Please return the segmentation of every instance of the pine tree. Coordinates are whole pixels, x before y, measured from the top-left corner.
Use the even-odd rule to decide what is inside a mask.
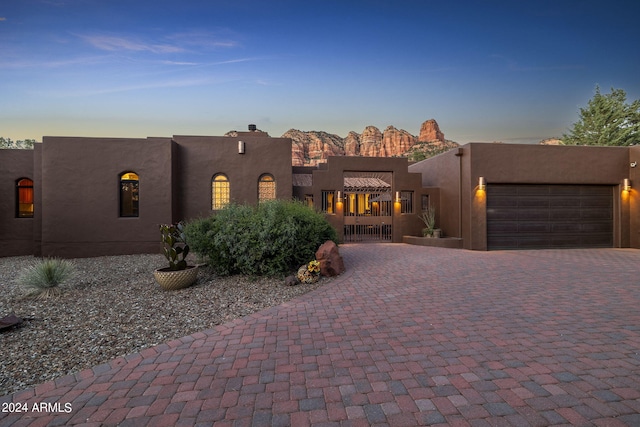
[[[571,145],[631,146],[640,143],[640,100],[636,100],[629,105],[626,101],[626,94],[624,90],[611,88],[611,94],[600,94],[600,89],[597,85],[594,97],[588,103],[587,108],[580,108],[580,120],[574,124],[569,133],[562,136],[563,144]]]

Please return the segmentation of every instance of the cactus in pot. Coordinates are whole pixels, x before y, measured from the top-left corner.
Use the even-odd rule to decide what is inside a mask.
[[[176,224],[169,225],[165,224],[160,225],[161,239],[163,246],[163,252],[169,263],[169,269],[173,271],[179,270],[183,270],[187,268],[187,263],[186,258],[189,252],[189,247],[186,241],[186,237],[184,231],[184,225],[181,221]]]
[[[163,253],[169,263],[168,267],[155,270],[154,275],[157,282],[166,290],[172,290],[181,289],[189,286],[196,281],[198,273],[198,266],[188,266],[186,258],[189,253],[189,249],[184,231],[184,224],[181,222],[170,225],[160,225],[161,239],[163,247]]]

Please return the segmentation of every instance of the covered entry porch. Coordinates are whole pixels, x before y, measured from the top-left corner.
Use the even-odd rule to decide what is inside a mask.
[[[343,181],[344,195],[344,242],[392,242],[393,219],[392,178],[392,173],[386,172],[345,172]]]
[[[401,243],[406,235],[421,236],[422,223],[419,217],[425,200],[437,201],[438,188],[422,188],[420,173],[409,173],[407,158],[352,157],[336,156],[315,167],[293,167],[294,196],[324,213],[327,219],[336,230],[342,242],[386,242]]]

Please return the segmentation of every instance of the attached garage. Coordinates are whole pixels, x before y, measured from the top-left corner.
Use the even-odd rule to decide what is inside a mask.
[[[508,249],[572,248],[613,247],[613,206],[614,188],[609,185],[574,185],[495,184],[486,186],[487,249],[491,250]]]

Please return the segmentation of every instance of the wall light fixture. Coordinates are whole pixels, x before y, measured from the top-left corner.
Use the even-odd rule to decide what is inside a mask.
[[[484,191],[486,188],[486,183],[485,178],[481,176],[478,180],[478,189]]]
[[[629,178],[625,178],[623,181],[623,191],[630,191],[632,187],[631,186],[631,182]]]

